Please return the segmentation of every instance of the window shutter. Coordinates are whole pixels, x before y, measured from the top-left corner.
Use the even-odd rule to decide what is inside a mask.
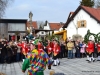
[[[80,21],[77,21],[77,27],[80,28]]]
[[[87,25],[86,23],[86,20],[84,20],[84,25],[85,29]]]

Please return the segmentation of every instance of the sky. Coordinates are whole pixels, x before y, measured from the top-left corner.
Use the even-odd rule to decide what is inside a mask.
[[[67,20],[68,16],[70,12],[74,12],[78,7],[80,2],[80,0],[15,0],[11,3],[10,3],[5,12],[5,14],[3,18],[12,19],[29,19],[29,12],[31,11],[33,14],[32,20],[35,21],[46,21],[54,23],[55,21],[55,23],[64,22],[64,24]]]

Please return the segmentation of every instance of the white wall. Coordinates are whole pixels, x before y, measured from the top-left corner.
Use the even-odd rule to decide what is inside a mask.
[[[41,35],[46,35],[46,32],[43,31],[39,31],[36,35],[38,36]],[[43,32],[43,34],[41,33]]]
[[[44,26],[44,30],[50,30],[50,27],[48,22],[46,26]]]
[[[91,17],[90,16],[90,15],[86,13],[82,8],[76,15],[74,18],[74,20],[70,22],[67,28],[67,36],[70,37],[74,34],[76,34],[76,30],[74,25],[77,25],[77,21],[82,20],[86,20],[87,21],[87,25],[86,28],[78,28],[78,34],[82,35],[84,38],[84,36],[87,32],[88,28],[92,34],[93,33],[98,34],[96,33],[100,32],[100,26],[99,22],[98,24],[96,20]]]

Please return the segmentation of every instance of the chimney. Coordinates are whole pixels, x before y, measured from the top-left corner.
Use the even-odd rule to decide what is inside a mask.
[[[63,22],[60,22],[60,25],[63,25]]]
[[[45,26],[47,26],[48,21],[46,19],[44,27]]]

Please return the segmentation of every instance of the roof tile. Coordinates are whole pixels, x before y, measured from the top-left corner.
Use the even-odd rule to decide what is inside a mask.
[[[84,9],[91,15],[96,19],[99,21],[100,21],[100,9],[96,8],[86,7],[87,6],[82,6],[83,10]]]
[[[33,21],[32,24],[32,26],[36,29],[38,29],[37,25],[37,21]],[[28,20],[27,25],[27,27],[30,27],[30,22]]]
[[[58,30],[65,24],[57,23],[49,23],[51,31],[52,30]]]

